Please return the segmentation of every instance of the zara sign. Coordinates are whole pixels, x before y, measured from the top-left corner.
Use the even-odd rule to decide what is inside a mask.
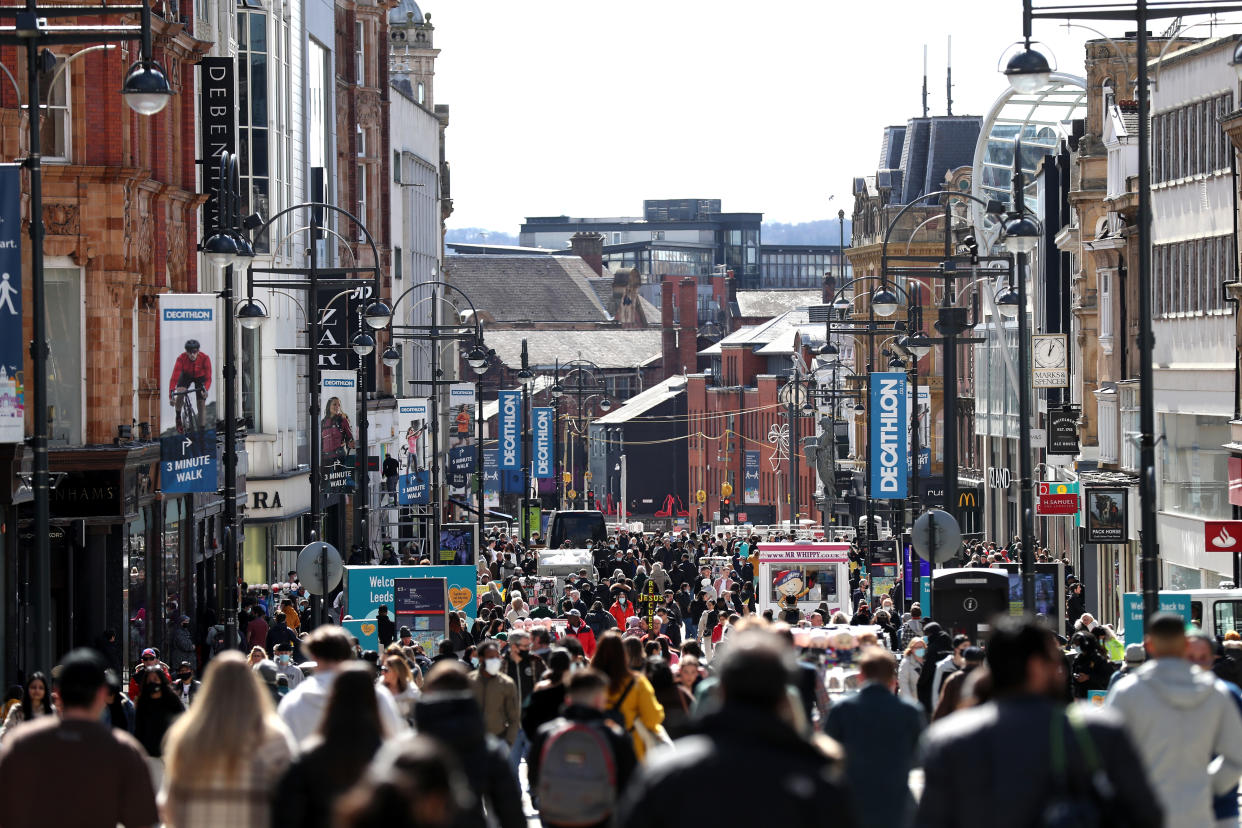
[[[907,475],[909,470],[907,456],[907,435],[909,420],[907,405],[907,380],[905,372],[882,372],[870,374],[870,421],[871,471],[870,492],[872,499],[904,499],[907,495]]]

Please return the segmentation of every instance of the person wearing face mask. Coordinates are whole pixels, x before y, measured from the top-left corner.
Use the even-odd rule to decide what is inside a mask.
[[[624,589],[619,589],[615,591],[616,599],[609,610],[610,613],[616,622],[617,627],[625,630],[628,619],[635,616],[636,612],[634,606],[630,601]]]
[[[898,672],[898,693],[911,701],[918,702],[918,693],[917,688],[919,677],[924,666],[927,651],[925,641],[920,637],[915,637],[909,641],[904,653]]]
[[[287,642],[276,645],[273,653],[278,673],[286,677],[290,691],[299,685],[305,676],[301,668],[292,662],[292,647]]]
[[[932,682],[930,698],[933,713],[939,701],[941,688],[945,679],[962,668],[965,663],[965,650],[971,646],[970,640],[966,635],[955,635],[952,641],[953,649],[951,653],[947,655],[936,663]]]
[[[169,644],[169,663],[173,665],[179,664],[183,661],[188,661],[192,665],[197,665],[197,656],[190,627],[190,620],[188,616],[180,615],[176,626],[172,629]]]
[[[195,678],[192,665],[189,661],[181,661],[173,687],[178,694],[183,705],[187,707],[192,703],[200,688],[201,683]]]
[[[479,666],[468,675],[476,699],[483,712],[485,727],[488,733],[501,739],[511,748],[516,741],[520,727],[520,709],[517,686],[503,671],[503,664],[498,646],[495,641],[487,640],[478,646],[477,655]]]

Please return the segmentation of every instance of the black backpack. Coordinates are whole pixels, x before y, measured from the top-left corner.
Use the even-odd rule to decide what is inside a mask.
[[[598,727],[561,718],[548,727],[553,729],[545,740],[540,756],[540,769],[537,793],[541,817],[545,822],[563,826],[589,826],[608,820],[617,805],[617,772],[615,756],[608,739]]]

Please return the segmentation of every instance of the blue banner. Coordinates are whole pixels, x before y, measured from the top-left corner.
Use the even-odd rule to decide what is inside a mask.
[[[498,440],[498,468],[505,470],[522,470],[522,444],[521,435],[523,427],[522,392],[517,390],[500,390],[498,394],[497,436]]]
[[[429,471],[423,470],[403,475],[399,478],[398,487],[398,504],[403,505],[427,505],[430,501]]]
[[[533,477],[537,479],[546,479],[554,476],[553,429],[554,417],[554,409],[550,407],[537,407],[532,409],[532,456]]]
[[[161,490],[170,493],[214,493],[219,491],[215,423],[219,421],[213,360],[219,356],[216,346],[215,294],[160,294],[159,299],[160,383],[166,389],[160,396]]]
[[[760,450],[746,450],[743,454],[744,461],[743,494],[743,503],[748,505],[760,503]]]
[[[868,412],[871,477],[870,482],[870,496],[874,499],[904,499],[907,494],[907,477],[909,470],[907,451],[907,434],[909,427],[907,399],[907,375],[903,372],[880,372],[870,374],[870,390]]]
[[[0,443],[17,443],[24,439],[24,421],[22,292],[21,237],[22,231],[20,209],[21,194],[20,165],[0,165]]]
[[[497,452],[493,450],[485,450],[483,458],[483,486],[485,495],[490,498],[499,496],[501,489],[500,473],[497,464]]]

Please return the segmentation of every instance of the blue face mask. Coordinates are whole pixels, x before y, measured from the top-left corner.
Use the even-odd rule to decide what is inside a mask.
[[[926,648],[919,648],[912,651],[913,655],[921,658],[925,656],[926,652]]]

